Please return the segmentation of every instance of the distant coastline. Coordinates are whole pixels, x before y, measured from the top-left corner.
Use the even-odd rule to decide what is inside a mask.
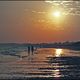
[[[16,47],[20,47],[21,46],[26,47],[30,45],[32,45],[37,48],[62,48],[67,49],[80,50],[80,41],[74,42],[70,42],[66,41],[68,42],[61,42],[47,43],[40,43],[34,44],[36,43],[32,44],[34,43],[0,43],[0,47],[3,46],[12,46],[16,48]]]

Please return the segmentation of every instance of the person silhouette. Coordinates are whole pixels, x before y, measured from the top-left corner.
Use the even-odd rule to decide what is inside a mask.
[[[28,46],[28,54],[30,54],[30,46]]]
[[[31,46],[31,51],[33,55],[34,49],[34,48],[35,47]]]

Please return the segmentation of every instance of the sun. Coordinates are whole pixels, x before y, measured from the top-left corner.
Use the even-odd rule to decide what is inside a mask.
[[[55,11],[51,14],[55,17],[58,18],[61,16],[61,12],[59,11]]]

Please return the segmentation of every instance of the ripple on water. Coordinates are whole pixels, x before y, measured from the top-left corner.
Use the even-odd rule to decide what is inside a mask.
[[[22,57],[20,58],[15,56],[5,55],[0,54],[1,55],[0,58],[0,78],[10,79],[14,78],[18,79],[19,78],[35,78],[33,79],[37,78],[35,79],[40,78],[45,78],[47,80],[46,78],[50,78],[48,79],[54,78],[58,79],[62,78],[60,79],[70,78],[79,79],[80,77],[80,56],[76,56],[71,56],[72,54],[75,55],[74,54],[74,53],[75,52],[71,53],[70,50],[65,50],[69,53],[68,54],[71,54],[71,55],[69,56],[65,56],[67,55],[67,52],[66,54],[64,49],[62,50],[63,52],[62,54],[64,54],[64,56],[60,56],[57,57],[55,56],[56,52],[55,54],[55,49],[40,49],[38,53],[38,50],[36,55],[34,52],[33,56],[31,53],[30,55],[26,56],[27,52],[21,52],[20,54],[21,56],[25,56],[26,57]],[[60,53],[58,54],[60,55]]]

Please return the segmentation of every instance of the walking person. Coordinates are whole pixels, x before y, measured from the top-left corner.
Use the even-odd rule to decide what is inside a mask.
[[[33,55],[34,52],[34,46],[31,46],[31,51]]]
[[[30,46],[28,46],[28,54],[30,54]]]

